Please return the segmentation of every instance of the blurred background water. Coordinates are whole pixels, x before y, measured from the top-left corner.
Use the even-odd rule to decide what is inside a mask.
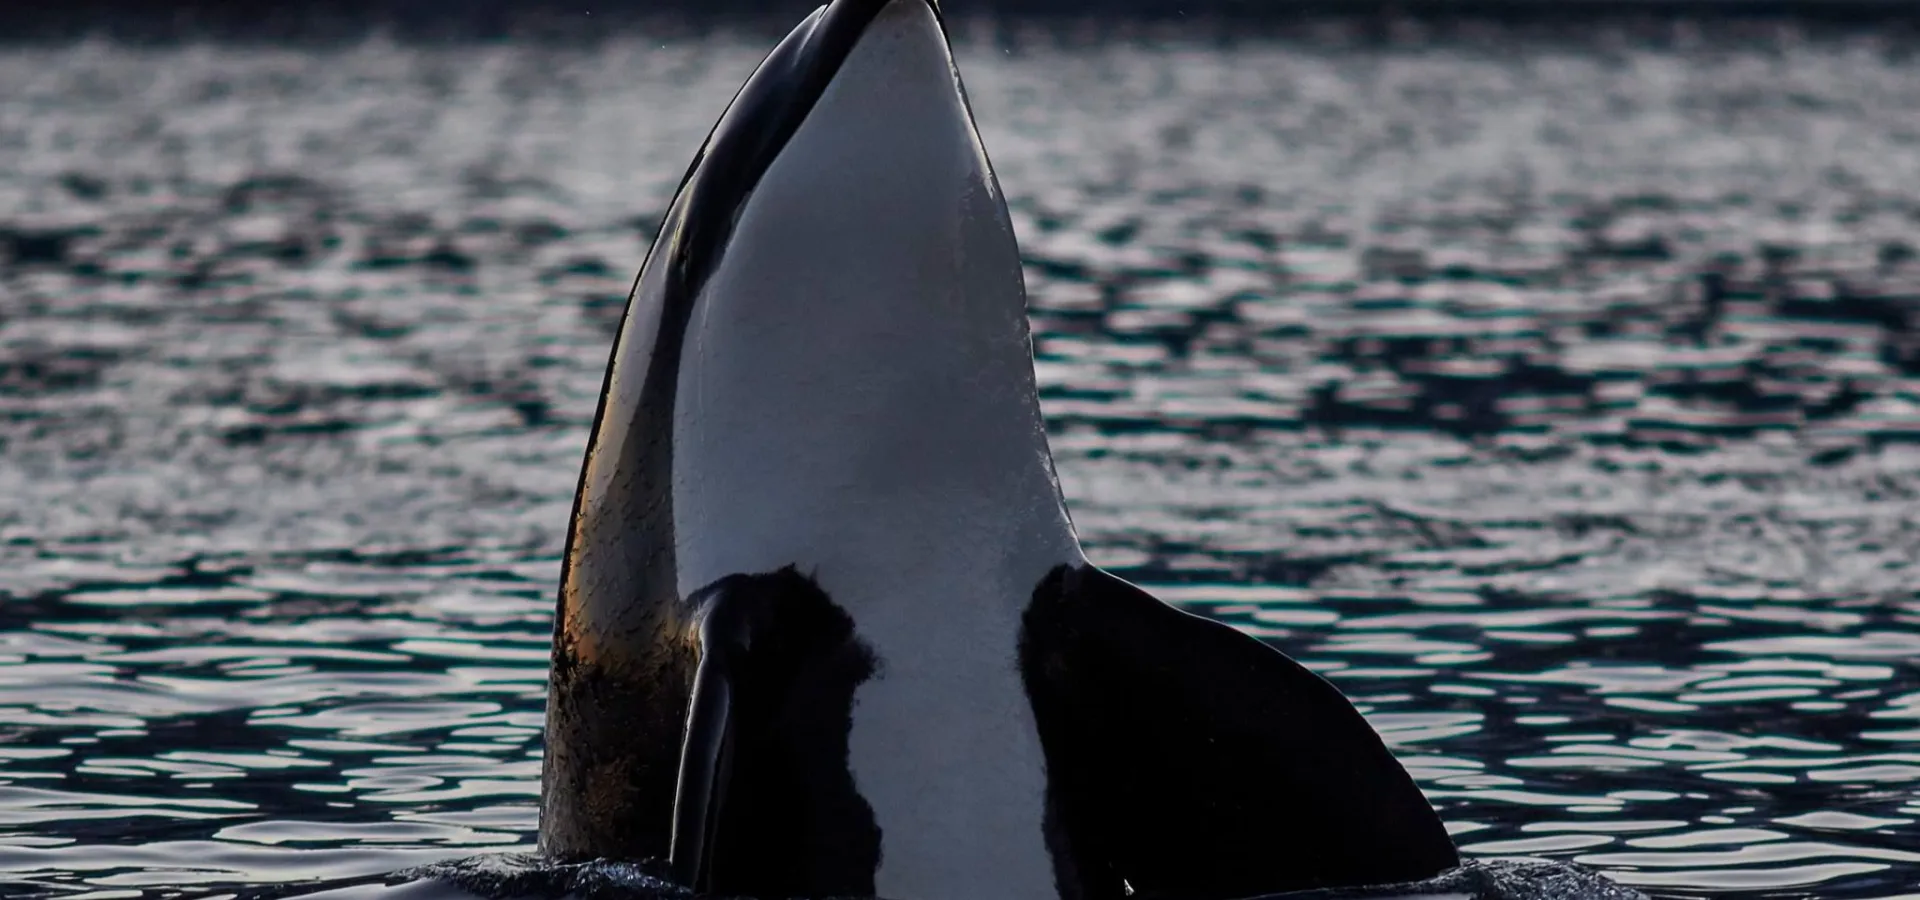
[[[1167,598],[1262,636],[1335,681],[1386,735],[1471,855],[1572,858],[1660,896],[1895,898],[1920,881],[1920,603],[1920,43],[1904,22],[1681,16],[1540,21],[1434,18],[985,19],[954,16],[957,55],[1026,252],[1043,399],[1068,500],[1093,558]],[[671,191],[707,128],[786,22],[643,18],[561,40],[422,42],[374,30],[324,42],[63,36],[0,46],[0,897],[74,900],[261,896],[534,841],[546,648],[564,523],[616,316]]]

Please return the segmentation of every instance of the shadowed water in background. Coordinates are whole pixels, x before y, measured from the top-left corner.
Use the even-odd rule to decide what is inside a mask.
[[[1884,30],[1702,20],[1529,36],[1506,26],[1357,28],[1335,21],[1262,37],[1203,26],[957,25],[958,57],[1027,254],[1041,389],[1068,500],[1093,558],[1169,599],[1267,638],[1345,689],[1411,768],[1468,854],[1572,858],[1658,895],[1895,897],[1920,876],[1920,633],[1915,630],[1920,502],[1920,45]],[[212,898],[357,876],[533,841],[546,647],[564,522],[612,333],[630,281],[686,160],[768,43],[759,31],[642,29],[575,44],[413,46],[375,37],[321,50],[199,43],[138,47],[99,41],[0,49],[0,896],[29,898]]]

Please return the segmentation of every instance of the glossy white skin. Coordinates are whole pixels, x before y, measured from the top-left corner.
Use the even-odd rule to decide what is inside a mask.
[[[881,671],[855,693],[849,760],[856,787],[874,811],[882,841],[877,893],[912,900],[1040,900],[1058,895],[1042,831],[1045,765],[1016,662],[1020,616],[1038,583],[1055,566],[1084,562],[1054,477],[1035,391],[1019,258],[1010,221],[967,111],[939,25],[920,0],[897,0],[872,23],[804,122],[757,185],[691,319],[679,376],[673,450],[679,589],[685,596],[728,574],[766,572],[791,564],[814,576],[879,659]]]

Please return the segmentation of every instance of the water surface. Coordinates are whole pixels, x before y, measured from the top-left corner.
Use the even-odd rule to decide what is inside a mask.
[[[1537,40],[1497,27],[1359,41],[1336,25],[1273,37],[960,28],[960,63],[1027,254],[1043,399],[1069,503],[1093,558],[1170,599],[1261,636],[1335,680],[1393,745],[1471,855],[1570,858],[1659,896],[1895,897],[1920,876],[1920,645],[1912,571],[1920,557],[1920,73],[1909,45],[1865,31],[1816,35],[1702,23]],[[210,898],[280,892],[534,841],[546,646],[564,522],[616,315],[664,205],[704,132],[767,45],[761,34],[617,34],[593,45],[412,47],[376,39],[328,50],[209,44],[137,48],[100,42],[0,50],[0,895],[25,898]]]

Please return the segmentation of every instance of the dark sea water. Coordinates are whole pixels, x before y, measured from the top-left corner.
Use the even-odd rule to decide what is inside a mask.
[[[1920,886],[1920,58],[1906,38],[1705,20],[1542,36],[1504,28],[1299,28],[1275,37],[1072,25],[958,29],[959,61],[1027,254],[1043,400],[1071,510],[1095,560],[1179,603],[1258,634],[1328,676],[1360,705],[1428,792],[1467,855],[1573,859],[1659,896],[1894,898]],[[321,50],[238,43],[133,47],[104,42],[0,49],[0,897],[101,900],[271,895],[533,842],[547,642],[563,527],[616,316],[671,191],[705,131],[769,44],[765,34],[661,29],[566,45],[413,46],[377,39]]]

